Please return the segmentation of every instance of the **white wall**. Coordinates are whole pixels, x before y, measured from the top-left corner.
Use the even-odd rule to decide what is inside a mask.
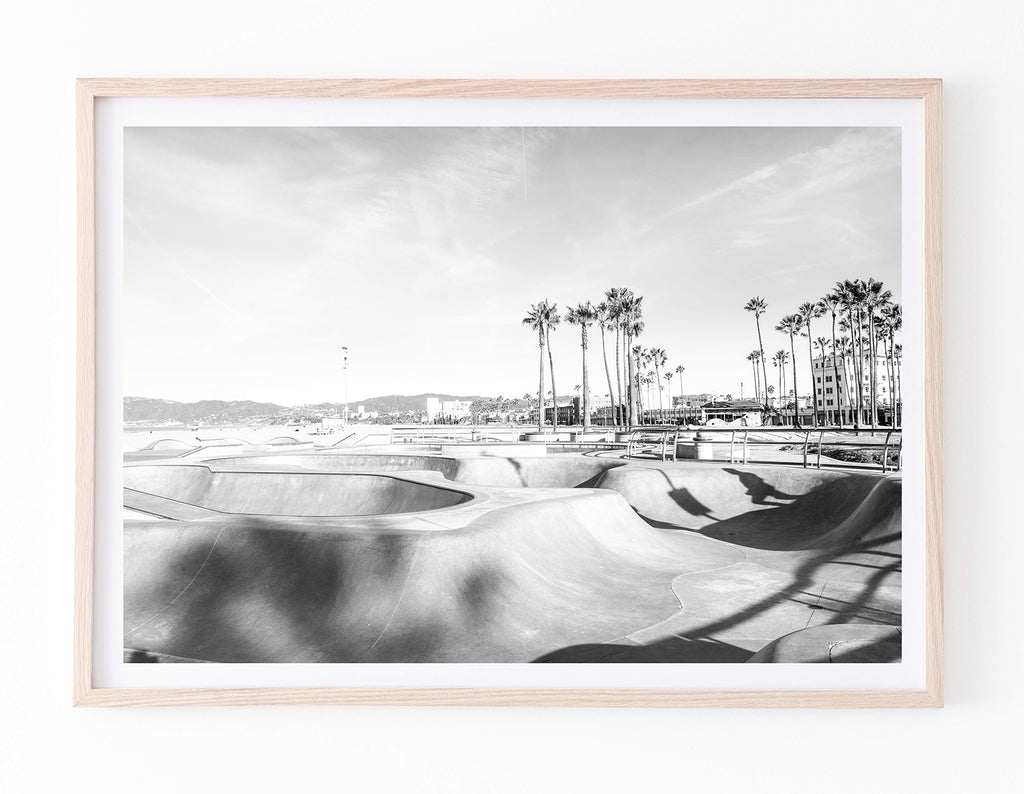
[[[321,789],[451,791],[687,790],[714,791],[997,790],[1020,786],[1022,523],[1016,502],[1019,462],[968,426],[972,398],[1020,395],[1004,362],[1019,357],[1022,216],[1022,5],[1016,2],[864,0],[857,2],[576,2],[509,0],[502,2],[315,2],[182,0],[160,3],[80,2],[6,4],[3,14],[2,237],[3,420],[0,586],[0,789],[13,792],[50,790],[169,791]],[[334,709],[314,708],[101,711],[70,709],[70,666],[73,444],[74,236],[73,83],[75,76],[756,77],[943,77],[946,81],[946,554],[948,707],[942,712],[750,712]]]

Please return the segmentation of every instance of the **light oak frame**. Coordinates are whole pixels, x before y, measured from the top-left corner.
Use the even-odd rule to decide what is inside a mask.
[[[75,574],[73,703],[77,706],[254,705],[285,704],[660,707],[756,707],[761,708],[942,707],[943,698],[942,419],[942,233],[942,81],[937,79],[737,80],[599,80],[201,79],[82,79],[77,81],[78,267]],[[892,98],[920,100],[923,104],[925,145],[924,267],[925,271],[924,425],[925,433],[925,688],[910,690],[794,690],[403,688],[266,687],[262,688],[100,689],[92,686],[95,451],[95,326],[96,270],[95,247],[95,99],[104,97],[325,97],[602,98]]]

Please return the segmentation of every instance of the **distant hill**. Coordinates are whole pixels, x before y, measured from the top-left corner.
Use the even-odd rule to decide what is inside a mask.
[[[250,421],[258,417],[274,417],[288,410],[284,407],[276,404],[250,401],[232,401],[206,400],[189,403],[184,403],[167,400],[141,397],[125,397],[123,405],[123,419],[124,423],[183,424],[226,424]]]
[[[322,403],[294,406],[284,406],[266,402],[208,400],[186,403],[162,399],[130,396],[123,399],[123,422],[135,424],[170,424],[193,425],[202,423],[207,425],[228,424],[283,424],[289,421],[315,419],[318,415],[343,413],[344,403]],[[389,395],[350,401],[349,408],[353,412],[361,405],[366,411],[384,414],[399,414],[424,411],[428,396],[446,400],[464,400],[473,401],[487,398],[472,396],[427,393],[419,395]]]

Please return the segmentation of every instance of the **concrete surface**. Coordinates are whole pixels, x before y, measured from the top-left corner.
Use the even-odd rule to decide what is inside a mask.
[[[861,625],[898,626],[901,612],[900,478],[791,468],[642,463],[576,454],[520,458],[299,452],[226,457],[184,466],[178,459],[125,466],[126,508],[170,520],[125,520],[125,648],[138,661],[196,660],[230,662],[744,662],[783,635],[822,625],[836,636],[860,637]],[[856,660],[873,660],[868,648]],[[796,642],[782,647],[792,657]]]
[[[124,472],[125,506],[167,517],[155,509],[159,500],[219,513],[280,516],[342,516],[405,513],[450,507],[473,498],[466,492],[447,487],[441,483],[370,473],[357,473],[259,470],[251,469],[217,470],[208,465],[142,465],[126,467]]]

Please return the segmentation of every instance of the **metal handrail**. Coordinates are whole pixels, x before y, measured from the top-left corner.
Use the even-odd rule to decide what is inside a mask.
[[[811,434],[818,434],[815,467],[820,469],[822,465],[822,451],[826,434],[843,435],[859,437],[866,433],[871,435],[884,434],[884,440],[880,442],[849,443],[837,440],[828,443],[832,446],[855,447],[865,449],[882,449],[881,469],[883,473],[900,470],[902,466],[902,428],[883,427],[873,431],[869,428],[820,427],[814,428],[744,427],[667,426],[662,425],[632,428],[627,446],[627,456],[632,457],[638,453],[651,451],[660,446],[661,460],[676,460],[676,447],[680,435],[686,433],[697,435],[720,434],[729,433],[729,463],[746,465],[749,460],[749,448],[753,446],[778,446],[803,442],[802,467],[807,468],[809,464]],[[751,434],[785,435],[790,437],[779,440],[751,440]],[[897,449],[897,459],[894,465],[889,463],[889,450]],[[741,434],[741,455],[736,454],[737,433]],[[660,434],[660,442],[648,437]],[[723,443],[706,437],[707,443]],[[671,438],[672,450],[669,455],[667,448]],[[899,443],[895,444],[892,438],[899,435]],[[863,464],[872,468],[875,464]]]

